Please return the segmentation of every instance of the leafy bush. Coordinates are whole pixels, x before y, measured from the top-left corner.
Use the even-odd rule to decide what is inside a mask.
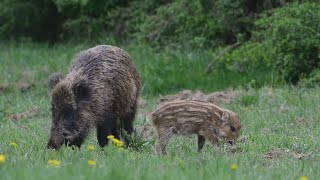
[[[111,36],[115,30],[122,28],[122,20],[117,14],[122,13],[127,14],[128,12],[123,11],[123,7],[127,7],[129,2],[126,0],[122,0],[118,1],[114,0],[109,1],[93,0],[54,0],[60,14],[63,16],[63,20],[62,24],[63,32],[61,33],[63,37],[80,37],[83,39],[96,39],[103,36]]]
[[[169,0],[132,0],[134,1],[122,0],[118,1],[114,0],[109,1],[93,0],[14,0],[5,0],[0,2],[0,19],[2,23],[0,26],[0,37],[30,37],[35,39],[44,38],[56,40],[57,38],[96,39],[103,36],[113,37],[121,40],[130,38],[145,40],[153,45],[181,44],[184,42],[192,46],[203,47],[222,45],[235,42],[237,34],[242,33],[247,33],[251,27],[252,22],[252,18],[246,15],[243,1],[221,0],[216,1],[206,0],[189,1],[187,0],[177,0],[173,1]]]
[[[240,0],[235,1],[229,0],[219,0],[215,2],[203,0],[194,1],[180,0],[157,8],[155,14],[147,17],[141,27],[141,31],[136,34],[152,44],[168,45],[173,44],[181,44],[186,43],[191,46],[204,47],[216,47],[223,44],[235,42],[237,34],[247,32],[250,27],[250,20],[245,15],[242,8],[242,4]]]
[[[228,69],[233,70],[240,73],[253,75],[254,74],[258,71],[262,71],[266,70],[269,71],[272,66],[272,62],[269,60],[274,58],[274,48],[270,47],[263,43],[250,41],[252,42],[250,42],[246,43],[240,47],[241,48],[235,50],[231,53],[227,54],[222,58],[221,58],[219,63],[225,65]]]
[[[320,84],[320,69],[316,69],[311,73],[310,73],[309,77],[302,78],[300,82],[299,80],[299,85],[303,87],[312,87],[319,86]]]
[[[284,8],[273,10],[271,17],[266,14],[257,22],[257,25],[263,29],[256,34],[262,38],[269,47],[274,49],[275,59],[269,59],[270,63],[272,63],[274,68],[278,71],[284,80],[293,83],[297,83],[302,77],[307,76],[316,69],[320,67],[320,10],[320,3],[306,3],[300,4],[294,3]]]
[[[58,37],[60,30],[60,18],[58,14],[57,9],[54,3],[50,0],[2,0],[0,3],[0,37],[3,38],[12,37],[10,38],[25,37],[31,37],[38,40],[54,40]]]
[[[251,73],[258,71],[272,72],[273,69],[280,75],[278,80],[284,80],[291,83],[296,83],[302,78],[309,78],[316,69],[320,68],[320,10],[319,12],[320,4],[318,3],[310,3],[309,2],[300,4],[294,3],[282,8],[275,9],[270,12],[264,13],[260,19],[256,22],[257,29],[253,34],[253,38],[238,49],[227,55],[221,60],[231,68],[240,72]]]
[[[73,39],[80,41],[87,40],[95,40],[107,37],[111,37],[116,40],[141,40],[155,46],[178,46],[195,48],[214,48],[250,39],[254,21],[259,13],[278,7],[284,6],[284,2],[299,1],[295,0],[278,1],[274,0],[259,1],[245,0],[198,0],[194,1],[182,0],[111,0],[107,1],[95,0],[4,0],[0,2],[0,38],[10,38],[25,37],[44,40]],[[280,28],[279,34],[270,33],[272,36],[282,36],[281,32],[286,32],[286,28],[290,28],[284,22],[287,21],[293,26],[299,25],[299,33],[306,30],[303,27],[313,21],[317,22],[317,18],[309,19],[305,22],[299,22],[303,17],[305,12],[290,13],[293,6],[291,5],[281,10],[275,10],[271,19],[266,14],[258,24],[265,29],[262,33],[270,34],[268,29]],[[276,19],[283,16],[287,19],[279,24]],[[300,20],[291,20],[289,19],[299,18]],[[273,40],[277,42],[279,40],[275,37]],[[295,36],[294,32],[290,33]],[[282,25],[286,27],[281,28]]]
[[[123,0],[119,2],[118,1],[78,0],[69,1],[63,0],[56,0],[54,1],[63,17],[62,28],[63,26],[63,34],[69,37],[70,35],[79,36],[90,39],[102,36],[112,36],[119,40],[131,38],[143,40],[153,45],[165,45],[174,44],[175,46],[185,42],[193,47],[214,46],[235,42],[237,34],[246,32],[250,29],[252,22],[249,17],[246,17],[243,10],[243,4],[241,0],[234,1],[230,0],[225,1],[221,0],[214,2],[210,0],[199,0],[191,2],[187,0],[165,1],[150,0],[134,1],[130,1]]]

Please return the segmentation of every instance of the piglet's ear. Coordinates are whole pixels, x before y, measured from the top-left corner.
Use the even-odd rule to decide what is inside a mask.
[[[88,101],[90,98],[90,94],[91,94],[89,86],[86,81],[87,80],[81,80],[75,84],[73,88],[73,91],[77,101]]]
[[[221,118],[221,120],[226,122],[229,121],[230,115],[228,112],[224,111],[223,112]]]
[[[63,79],[63,75],[59,73],[54,73],[50,75],[48,79],[48,85],[50,90],[52,90],[56,85],[57,84]]]

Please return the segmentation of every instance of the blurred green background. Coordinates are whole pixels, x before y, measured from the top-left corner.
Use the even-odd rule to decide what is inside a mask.
[[[45,44],[50,49],[60,45],[76,49],[72,47],[82,45],[83,49],[98,44],[110,44],[120,46],[131,53],[134,59],[149,57],[139,67],[143,77],[150,77],[151,79],[143,78],[145,82],[154,81],[152,87],[145,83],[146,91],[152,93],[164,92],[171,89],[196,88],[195,81],[200,84],[203,89],[212,89],[211,82],[217,86],[213,89],[226,88],[227,84],[232,87],[247,84],[258,87],[266,84],[277,85],[286,83],[311,87],[320,83],[320,4],[318,0],[197,0],[193,1],[185,0],[110,0],[106,1],[98,0],[1,0],[0,5],[0,38],[6,47],[8,43],[13,46],[18,45],[22,42],[30,44]],[[134,48],[139,49],[137,55],[135,50],[129,51]],[[156,75],[159,79],[152,79]],[[75,54],[74,50],[69,54]]]

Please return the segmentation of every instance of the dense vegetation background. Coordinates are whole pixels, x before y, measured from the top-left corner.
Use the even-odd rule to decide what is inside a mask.
[[[63,43],[67,41],[104,43],[107,39],[118,44],[143,44],[155,50],[171,49],[187,51],[198,50],[210,54],[202,70],[208,76],[217,69],[237,73],[242,76],[250,76],[249,81],[253,80],[258,84],[275,84],[285,82],[313,86],[320,81],[320,4],[318,0],[199,0],[192,1],[184,0],[112,0],[105,1],[97,0],[1,0],[0,5],[0,39],[5,40],[27,40],[54,43]]]

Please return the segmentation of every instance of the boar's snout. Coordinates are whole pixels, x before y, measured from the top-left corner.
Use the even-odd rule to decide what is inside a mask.
[[[57,150],[58,149],[62,146],[63,142],[63,140],[61,141],[56,141],[52,138],[50,138],[47,144],[47,149],[52,149],[53,151],[53,149]]]
[[[64,140],[64,137],[62,136],[53,129],[51,132],[47,145],[47,149],[56,149],[56,150],[60,148],[63,144]]]

